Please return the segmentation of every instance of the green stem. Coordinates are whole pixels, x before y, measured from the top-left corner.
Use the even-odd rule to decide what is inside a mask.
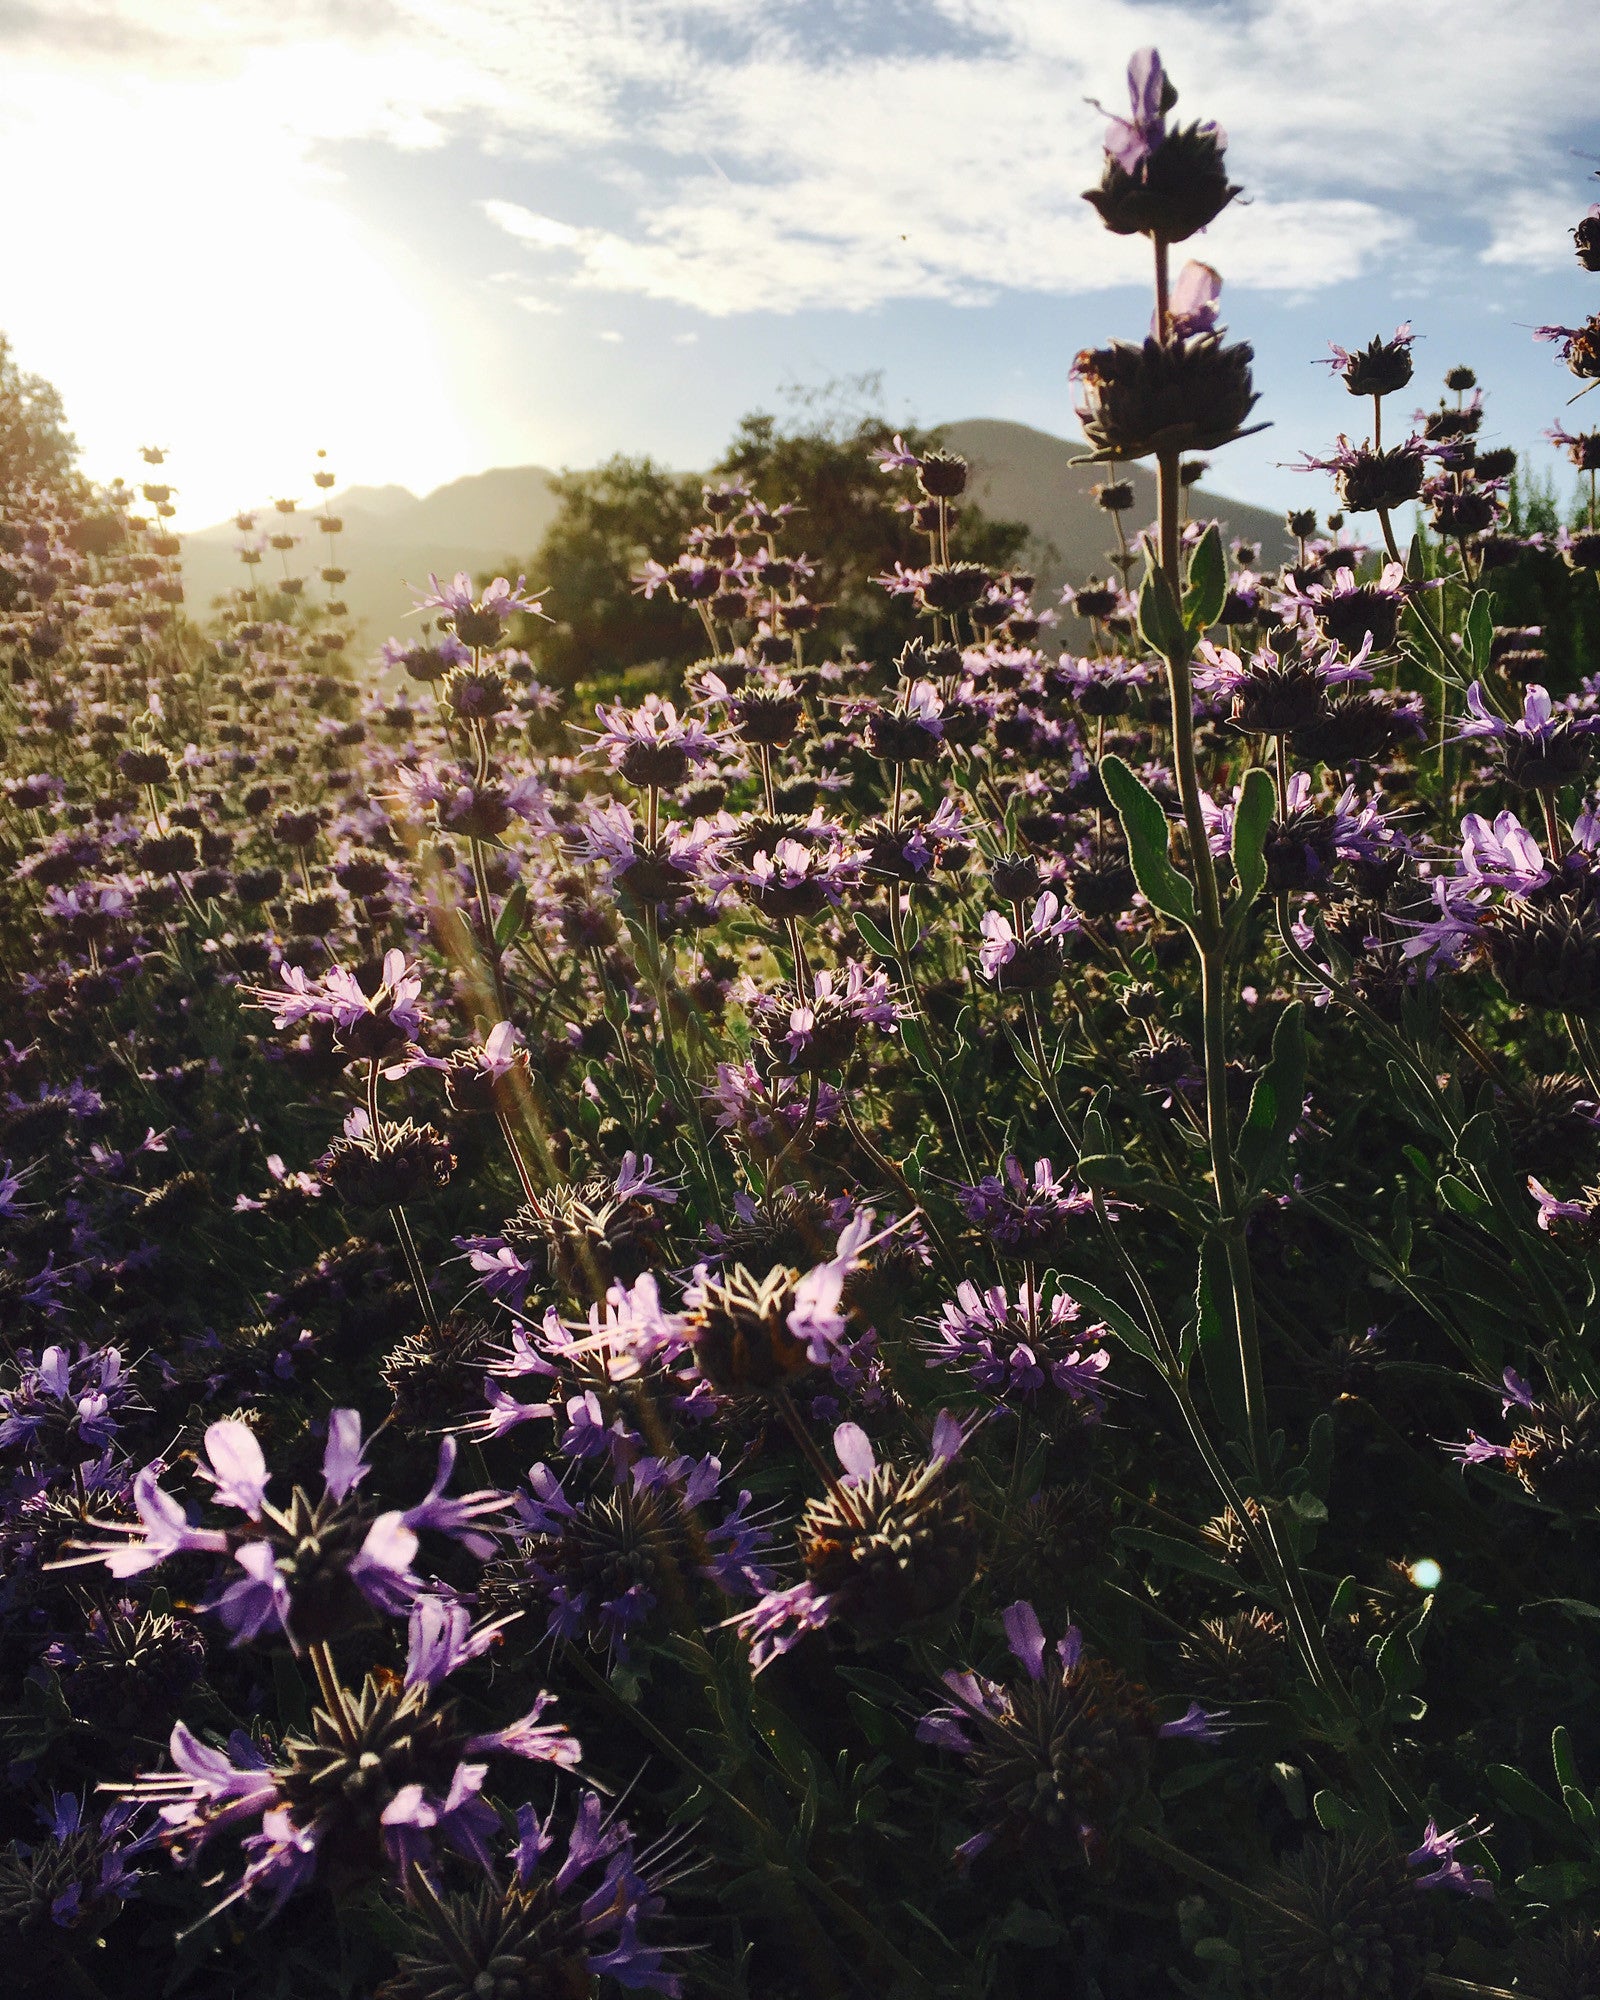
[[[1172,1843],[1148,1827],[1136,1825],[1126,1829],[1125,1837],[1130,1845],[1210,1888],[1229,1901],[1267,1916],[1276,1923],[1287,1918],[1315,1934],[1316,1926],[1298,1912],[1283,1907],[1264,1894],[1239,1882]]]
[[[1227,1100],[1225,940],[1218,883],[1205,820],[1197,765],[1190,661],[1186,642],[1167,656],[1175,768],[1196,889],[1197,917],[1194,935],[1201,962],[1207,1140],[1215,1200],[1228,1268],[1248,1452],[1257,1481],[1265,1481],[1269,1468],[1268,1429],[1255,1300],[1230,1137]],[[1182,602],[1179,456],[1169,448],[1158,455],[1161,563],[1175,602]],[[1164,247],[1158,242],[1158,295],[1165,264]]]

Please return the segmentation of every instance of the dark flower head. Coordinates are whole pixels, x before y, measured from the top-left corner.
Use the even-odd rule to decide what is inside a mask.
[[[1092,921],[1118,915],[1132,906],[1137,892],[1137,883],[1126,848],[1107,840],[1068,865],[1066,883],[1072,905],[1081,917]]]
[[[1535,338],[1554,344],[1572,374],[1583,380],[1600,379],[1600,315],[1595,315],[1578,328],[1555,325],[1542,326],[1535,329]]]
[[[982,1292],[968,1279],[959,1285],[956,1299],[943,1305],[935,1339],[926,1342],[929,1366],[959,1367],[988,1395],[1003,1403],[1037,1404],[1042,1392],[1054,1389],[1088,1421],[1096,1421],[1104,1407],[1103,1376],[1111,1358],[1102,1343],[1107,1330],[1098,1324],[1080,1325],[1081,1307],[1065,1292],[1056,1287],[1046,1302],[1025,1282],[1014,1302],[1005,1286],[996,1286]]]
[[[1600,533],[1591,531],[1564,534],[1558,543],[1562,555],[1569,568],[1582,572],[1600,572]]]
[[[1253,1954],[1273,2000],[1414,2000],[1436,1959],[1436,1914],[1428,1899],[1420,1894],[1403,1852],[1384,1836],[1309,1836],[1300,1854],[1282,1865],[1264,1886],[1251,1923]]]
[[[487,723],[511,706],[511,690],[505,678],[496,668],[468,663],[453,668],[444,679],[442,690],[443,701],[455,715],[468,722]]]
[[[1419,498],[1423,488],[1425,442],[1413,437],[1398,447],[1379,449],[1364,444],[1354,447],[1341,435],[1335,455],[1328,460],[1306,459],[1304,469],[1330,471],[1336,478],[1343,507],[1349,512],[1391,511]]]
[[[1030,1172],[1016,1157],[1007,1155],[998,1173],[987,1175],[973,1185],[957,1185],[954,1197],[969,1221],[984,1232],[1001,1254],[1044,1263],[1062,1254],[1068,1245],[1072,1225],[1093,1212],[1093,1198],[1064,1176],[1057,1176],[1050,1159],[1037,1159]]]
[[[1078,916],[1063,906],[1056,892],[1048,890],[1041,893],[1025,916],[1019,934],[1010,917],[995,911],[986,912],[980,921],[983,941],[978,954],[980,971],[998,990],[1007,993],[1039,990],[1055,984],[1063,970],[1062,939],[1079,928]]]
[[[127,749],[119,754],[117,760],[117,770],[131,784],[143,787],[167,786],[171,778],[171,765],[165,753],[158,750]]]
[[[807,995],[761,996],[751,1007],[768,1062],[781,1074],[806,1075],[837,1070],[850,1060],[864,1030],[893,1031],[901,1014],[885,972],[870,973],[852,960],[837,974],[826,968],[816,971]]]
[[[732,672],[708,673],[703,684],[708,698],[726,700],[733,734],[739,741],[755,747],[778,748],[790,742],[805,710],[801,693],[785,678],[763,684],[746,679],[736,684]]]
[[[971,609],[985,593],[993,580],[990,572],[979,564],[967,561],[931,565],[920,574],[919,604],[926,611],[953,614]]]
[[[71,1934],[92,1938],[109,1927],[127,1902],[138,1896],[142,1872],[130,1864],[154,1840],[145,1812],[123,1800],[98,1815],[88,1812],[77,1795],[55,1793],[37,1815],[45,1833],[41,1839],[15,1839],[0,1850],[0,1938],[25,1957],[15,1969],[25,1990],[41,1992],[69,1986],[76,1964]]]
[[[431,592],[417,596],[416,610],[438,609],[447,616],[461,645],[477,650],[496,647],[501,641],[505,620],[514,612],[543,617],[539,600],[526,594],[525,578],[519,577],[514,587],[505,577],[495,577],[478,597],[469,574],[460,571],[449,585],[441,585],[436,575],[430,575]]]
[[[440,681],[454,668],[470,658],[467,648],[452,635],[447,634],[435,641],[409,645],[394,638],[386,640],[380,651],[381,663],[387,667],[399,666],[409,678],[425,684]]]
[[[335,1198],[352,1208],[401,1208],[448,1184],[455,1165],[455,1154],[445,1137],[430,1124],[415,1125],[409,1118],[398,1123],[382,1119],[375,1134],[364,1126],[358,1133],[337,1138],[318,1164],[319,1177]]]
[[[1427,728],[1414,697],[1401,697],[1379,688],[1352,688],[1333,695],[1320,719],[1293,732],[1293,744],[1297,755],[1309,765],[1323,763],[1340,770],[1359,762],[1374,762],[1404,743],[1425,741]]]
[[[1165,116],[1177,102],[1177,94],[1164,71],[1156,49],[1137,51],[1128,68],[1130,116],[1111,115],[1105,139],[1106,158],[1101,185],[1084,196],[1098,211],[1107,228],[1117,234],[1143,233],[1169,242],[1180,242],[1208,225],[1241,191],[1228,182],[1224,158],[1227,134],[1212,120],[1168,130]]]
[[[841,1425],[834,1440],[847,1477],[832,1493],[808,1502],[797,1533],[807,1582],[815,1595],[829,1599],[831,1617],[843,1622],[868,1645],[901,1634],[949,1611],[973,1578],[979,1553],[978,1527],[971,1502],[954,1469],[961,1440],[960,1425],[941,1414],[930,1460],[911,1470],[877,1462],[871,1443],[858,1425]]]
[[[968,479],[967,461],[957,455],[940,450],[932,450],[922,455],[917,464],[918,482],[924,494],[930,498],[947,500],[958,498],[965,492]]]
[[[1588,1014],[1600,1007],[1600,882],[1587,870],[1572,870],[1508,896],[1485,916],[1475,933],[1509,998],[1519,1006]]]
[[[1253,350],[1247,342],[1225,345],[1217,333],[1207,333],[1165,345],[1147,339],[1140,347],[1119,341],[1103,349],[1081,351],[1071,372],[1084,397],[1076,411],[1097,457],[1120,459],[1143,457],[1157,452],[1210,451],[1242,435],[1247,416],[1258,400],[1251,377]]]
[[[149,834],[140,841],[137,851],[140,866],[156,877],[174,876],[193,869],[199,860],[198,844],[194,834],[188,829],[180,826]]]
[[[542,1823],[531,1805],[519,1807],[512,1879],[503,1883],[493,1871],[472,1893],[438,1895],[417,1904],[395,1974],[377,1989],[377,2000],[575,2000],[584,2000],[600,1980],[616,1980],[624,1989],[678,1996],[684,1989],[666,1950],[643,1939],[639,1928],[659,1915],[662,1907],[649,1858],[636,1853],[625,1821],[606,1817],[599,1797],[586,1792],[579,1805],[559,1867],[546,1864],[556,1845],[553,1811]]]
[[[965,1861],[995,1844],[1007,1854],[1094,1860],[1146,1794],[1154,1744],[1162,1736],[1209,1737],[1213,1720],[1196,1707],[1175,1723],[1161,1724],[1149,1692],[1108,1663],[1085,1653],[1080,1632],[1071,1627],[1055,1647],[1049,1647],[1032,1604],[1020,1600],[1002,1614],[1008,1644],[1022,1671],[1001,1684],[969,1671],[943,1675],[952,1702],[922,1719],[918,1739],[958,1753],[969,1765],[980,1832],[957,1853]]]
[[[724,1394],[773,1394],[801,1375],[828,1366],[850,1329],[853,1310],[846,1287],[882,1234],[874,1235],[874,1212],[864,1208],[839,1231],[832,1255],[801,1273],[791,1266],[776,1265],[760,1280],[741,1264],[714,1272],[701,1265],[685,1298],[683,1333],[692,1348],[699,1372]]]
[[[0,1453],[15,1453],[37,1466],[75,1465],[100,1458],[116,1437],[128,1413],[142,1407],[136,1384],[119,1350],[113,1346],[96,1349],[81,1344],[75,1353],[65,1345],[50,1345],[37,1358],[26,1348],[18,1353],[14,1380],[0,1388]]]
[[[505,1225],[506,1236],[523,1254],[534,1258],[542,1276],[555,1280],[573,1297],[586,1301],[603,1297],[614,1281],[629,1285],[646,1272],[657,1253],[663,1226],[658,1190],[630,1185],[629,1180],[594,1177],[547,1189],[538,1208],[524,1207]]]
[[[1387,340],[1375,336],[1365,348],[1352,352],[1331,344],[1331,355],[1322,363],[1343,379],[1350,394],[1363,397],[1382,397],[1405,387],[1412,377],[1413,363],[1410,351],[1414,338],[1407,321]]]
[[[1551,444],[1564,451],[1573,465],[1581,471],[1600,471],[1600,431],[1570,434],[1559,426],[1544,434]]]
[[[1522,715],[1509,723],[1486,705],[1481,684],[1474,680],[1467,690],[1468,717],[1459,734],[1464,738],[1483,738],[1495,745],[1506,780],[1520,790],[1557,790],[1583,776],[1593,763],[1593,750],[1588,740],[1600,727],[1600,717],[1584,715],[1554,702],[1545,687],[1535,681],[1525,688]]]

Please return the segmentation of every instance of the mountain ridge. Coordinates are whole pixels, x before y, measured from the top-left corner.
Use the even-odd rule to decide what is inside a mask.
[[[558,509],[549,469],[528,465],[492,468],[452,480],[420,497],[401,485],[351,486],[329,496],[328,510],[344,521],[334,554],[348,579],[339,591],[372,647],[391,633],[416,629],[404,623],[428,575],[525,567]],[[969,495],[992,516],[1026,522],[1031,539],[1028,559],[1039,577],[1038,602],[1048,606],[1064,584],[1105,572],[1114,532],[1091,489],[1111,475],[1105,466],[1072,464],[1085,449],[1081,442],[1008,420],[977,417],[940,426],[948,446],[970,461]],[[241,581],[237,545],[246,538],[230,520],[184,535],[184,569],[191,603],[201,607]],[[1217,493],[1203,483],[1190,491],[1192,510],[1224,519],[1229,533],[1260,544],[1267,565],[1284,559],[1292,547],[1281,515]],[[326,542],[311,510],[281,519],[302,538],[290,571],[314,576],[327,559]],[[1124,522],[1132,534],[1155,514],[1155,479],[1150,469],[1134,464],[1115,471],[1134,486],[1136,506]],[[281,518],[261,509],[257,531],[275,526]]]

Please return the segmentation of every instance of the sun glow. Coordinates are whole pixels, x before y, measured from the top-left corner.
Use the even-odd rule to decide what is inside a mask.
[[[164,81],[66,78],[18,65],[0,85],[0,156],[9,184],[38,190],[39,223],[64,245],[48,280],[9,290],[0,315],[22,365],[45,375],[61,390],[90,475],[136,477],[140,443],[166,446],[182,527],[201,526],[274,493],[304,494],[315,449],[325,445],[335,466],[367,481],[397,480],[425,490],[477,457],[448,385],[452,373],[419,267],[343,203],[337,177],[316,167],[284,108],[303,113],[306,78],[318,72],[315,49],[252,57],[233,76]]]

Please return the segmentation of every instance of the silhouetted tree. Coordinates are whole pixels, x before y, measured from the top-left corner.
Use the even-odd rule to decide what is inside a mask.
[[[8,338],[0,332],[0,485],[32,484],[58,488],[72,482],[77,445],[66,426],[64,406],[58,392],[47,380],[19,369]]]
[[[553,483],[559,512],[525,567],[542,588],[554,625],[530,624],[519,636],[537,655],[542,675],[554,685],[667,686],[706,649],[696,619],[663,592],[646,601],[632,581],[648,558],[671,564],[693,523],[702,517],[700,476],[670,473],[650,459],[618,456],[593,471],[562,473]],[[888,480],[876,469],[875,454],[897,434],[887,419],[857,410],[818,407],[827,391],[806,400],[788,425],[765,411],[748,414],[706,480],[741,479],[766,504],[798,503],[782,543],[785,553],[804,553],[817,567],[807,595],[833,607],[806,650],[813,659],[838,652],[847,632],[867,659],[891,658],[916,627],[910,611],[868,581],[898,561],[913,566],[927,559],[927,543],[895,508],[906,482]],[[1017,561],[1029,537],[1024,524],[992,520],[970,505],[960,510],[959,554],[1002,568]],[[938,432],[902,426],[900,434],[918,451],[937,442]]]

